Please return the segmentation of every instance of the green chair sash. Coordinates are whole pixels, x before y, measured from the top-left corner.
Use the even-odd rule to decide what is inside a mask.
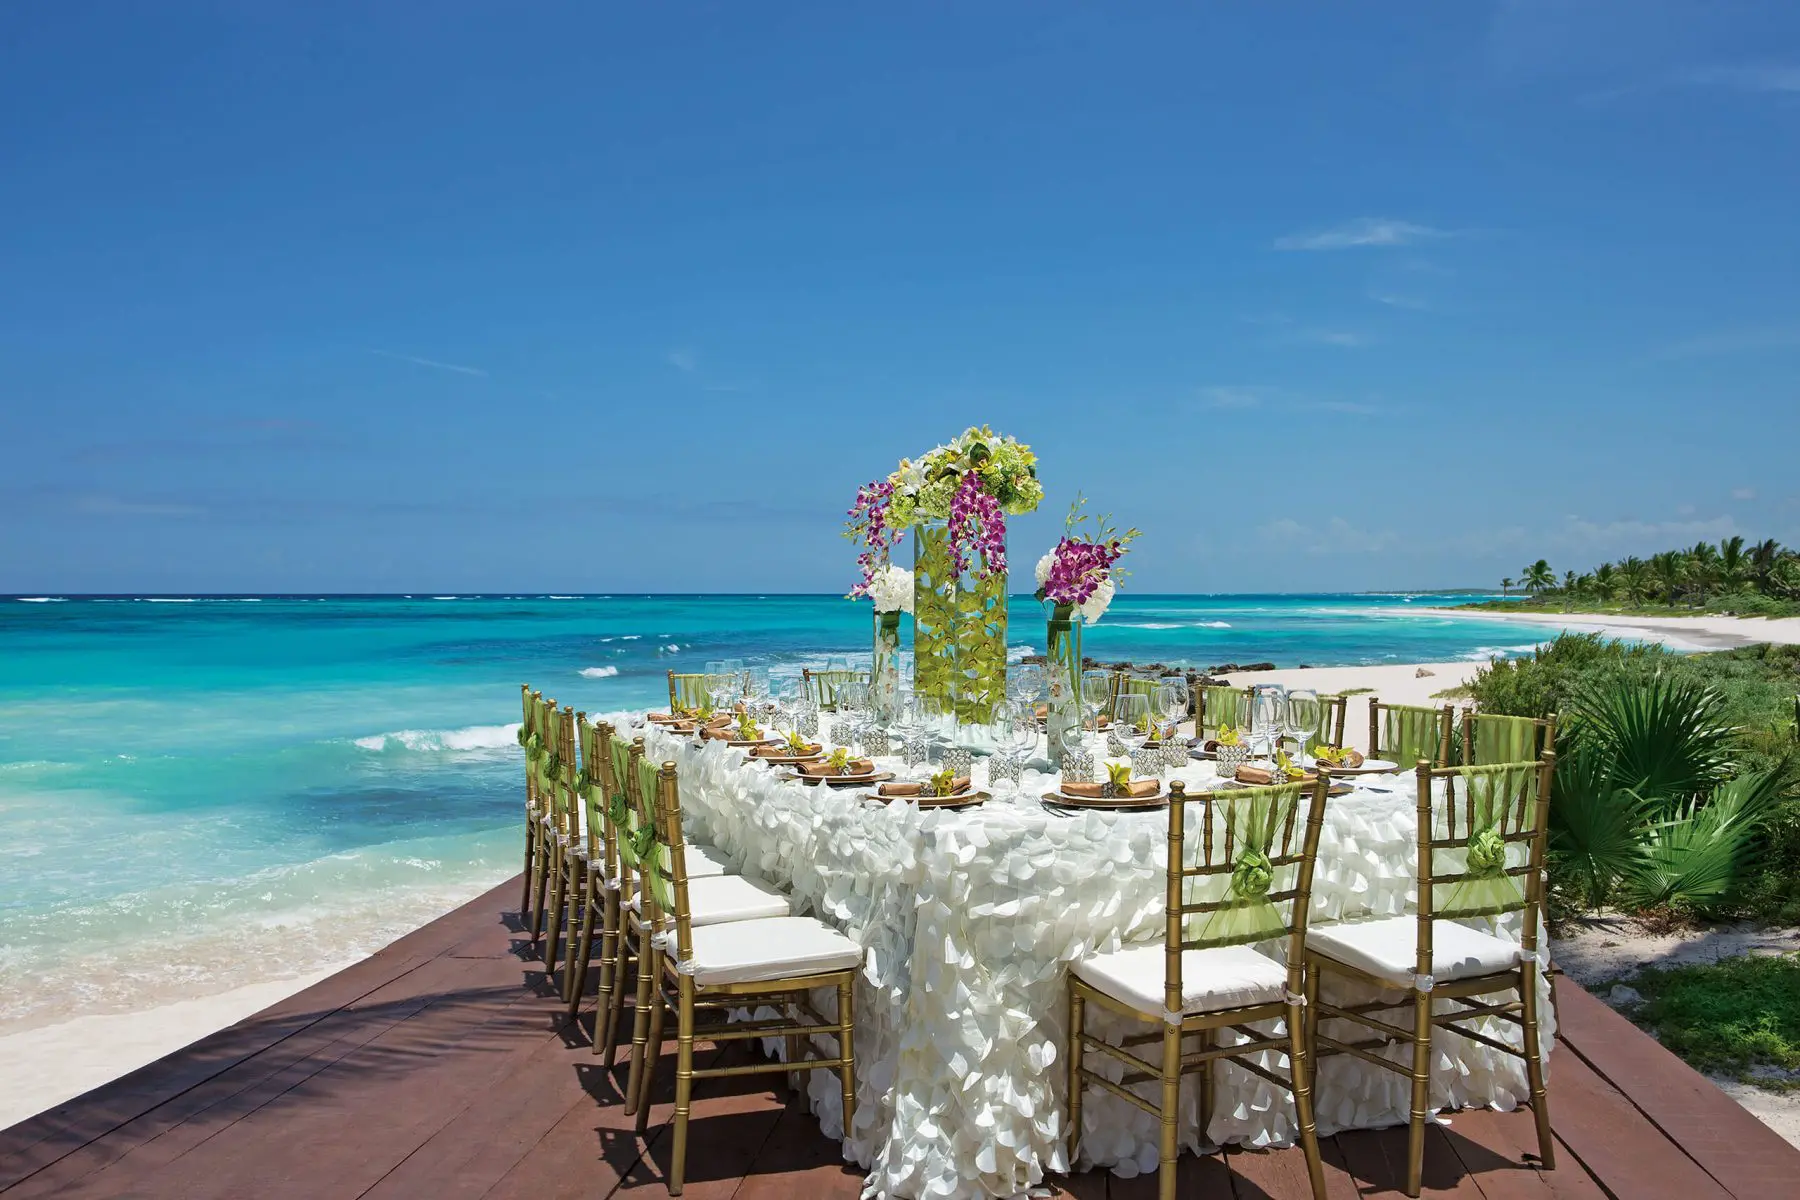
[[[1277,868],[1271,862],[1274,838],[1286,827],[1304,789],[1302,783],[1237,790],[1214,797],[1215,820],[1229,832],[1234,851],[1231,875],[1200,877],[1185,881],[1184,905],[1213,897],[1200,895],[1202,889],[1216,890],[1224,878],[1223,907],[1186,915],[1183,932],[1184,945],[1202,948],[1258,942],[1288,934],[1290,900],[1279,906],[1268,898],[1271,891],[1286,891],[1293,883],[1294,863]],[[1183,842],[1184,867],[1198,866],[1204,832],[1200,830]],[[1214,831],[1213,845],[1224,845],[1224,831]],[[1278,882],[1277,871],[1289,877]]]
[[[1443,852],[1445,859],[1461,854],[1461,864],[1452,863],[1449,870],[1468,874],[1471,878],[1433,885],[1433,915],[1444,919],[1494,915],[1523,908],[1525,899],[1517,877],[1506,874],[1508,845],[1503,836],[1507,813],[1516,811],[1522,800],[1527,816],[1534,814],[1540,772],[1535,762],[1515,762],[1507,764],[1459,767],[1456,775],[1447,777],[1445,803],[1452,808],[1457,804],[1456,784],[1460,782],[1471,829],[1464,850]]]
[[[634,853],[644,865],[643,875],[658,907],[664,916],[672,918],[675,914],[672,862],[667,840],[652,821],[634,833]],[[658,766],[646,757],[638,761],[638,786],[641,800],[650,811],[655,811],[660,783]]]
[[[1538,752],[1536,744],[1539,724],[1531,718],[1511,716],[1476,714],[1470,718],[1473,734],[1472,765],[1508,764],[1526,762],[1536,757]]]
[[[1249,723],[1248,698],[1241,689],[1225,686],[1207,685],[1200,688],[1201,698],[1200,720],[1202,734],[1213,734],[1225,726],[1231,726],[1242,732],[1247,732]]]
[[[1442,710],[1415,706],[1383,705],[1383,732],[1381,750],[1383,755],[1405,766],[1422,759],[1437,764],[1441,750]]]

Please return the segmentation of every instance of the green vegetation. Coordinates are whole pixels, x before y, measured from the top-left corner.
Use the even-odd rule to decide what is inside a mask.
[[[1551,817],[1552,913],[1617,905],[1635,910],[1664,909],[1695,916],[1748,916],[1764,920],[1800,921],[1800,743],[1796,739],[1796,692],[1800,690],[1800,647],[1753,646],[1714,654],[1676,655],[1653,646],[1630,646],[1591,635],[1563,635],[1528,658],[1494,661],[1470,682],[1470,693],[1483,711],[1526,716],[1558,715],[1558,763]]]
[[[1686,550],[1668,550],[1644,559],[1631,557],[1617,563],[1605,562],[1588,572],[1565,571],[1560,581],[1546,559],[1540,559],[1522,570],[1521,578],[1502,580],[1503,596],[1518,588],[1526,592],[1525,599],[1481,602],[1469,606],[1512,610],[1555,607],[1565,610],[1601,611],[1635,615],[1718,613],[1752,616],[1800,616],[1800,553],[1771,539],[1749,546],[1741,536],[1714,543],[1701,542]]]
[[[1767,1075],[1751,1074],[1755,1067],[1800,1071],[1800,955],[1732,957],[1713,964],[1647,969],[1629,982],[1646,1000],[1631,1012],[1633,1020],[1654,1032],[1663,1044],[1699,1069],[1716,1071],[1763,1085],[1781,1085]]]

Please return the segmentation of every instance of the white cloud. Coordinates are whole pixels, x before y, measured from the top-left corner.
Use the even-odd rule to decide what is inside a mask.
[[[128,501],[111,495],[101,494],[90,494],[76,498],[74,506],[77,511],[91,515],[114,516],[193,516],[202,515],[207,511],[202,507],[188,504]]]
[[[692,349],[682,348],[676,348],[667,352],[665,359],[672,366],[685,373],[694,373],[698,368],[698,360],[697,355]]]
[[[1344,348],[1356,348],[1368,345],[1371,340],[1365,335],[1350,331],[1319,329],[1302,331],[1295,336],[1295,340],[1316,344]]]
[[[1663,360],[1690,358],[1767,350],[1778,350],[1800,346],[1800,324],[1766,326],[1715,332],[1673,343],[1659,350],[1653,357]]]
[[[1733,500],[1742,501],[1754,501],[1757,497],[1757,493],[1755,489],[1747,487],[1741,487],[1732,490],[1730,494]]]
[[[488,377],[488,371],[475,367],[455,364],[373,348],[370,353],[395,360],[433,369],[479,377]]]
[[[1262,406],[1270,389],[1254,386],[1221,385],[1205,387],[1199,390],[1204,407],[1219,409],[1248,409]]]
[[[1713,518],[1659,522],[1628,519],[1600,523],[1573,516],[1548,539],[1549,544],[1570,550],[1604,554],[1620,552],[1656,551],[1700,541],[1715,541],[1741,532],[1730,516],[1718,516]]]
[[[1300,250],[1305,251],[1332,250],[1362,247],[1385,247],[1400,246],[1452,236],[1450,232],[1402,220],[1366,217],[1354,219],[1336,227],[1302,234],[1291,234],[1275,239],[1274,248],[1278,250]]]
[[[1366,293],[1369,299],[1378,303],[1392,307],[1414,311],[1427,311],[1431,307],[1426,301],[1420,298],[1377,288],[1369,288]]]
[[[1379,553],[1395,546],[1400,538],[1392,531],[1370,532],[1357,527],[1340,517],[1331,517],[1322,528],[1315,529],[1291,518],[1280,518],[1260,526],[1256,532],[1261,538],[1310,555]]]
[[[1755,93],[1800,93],[1800,66],[1773,64],[1741,64],[1728,66],[1712,66],[1688,70],[1680,74],[1680,82],[1700,86],[1714,86]]]

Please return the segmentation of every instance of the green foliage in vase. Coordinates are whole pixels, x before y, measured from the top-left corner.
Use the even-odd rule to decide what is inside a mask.
[[[918,529],[916,538],[914,628],[915,693],[932,713],[950,712],[955,669],[952,640],[957,618],[955,586],[948,547],[948,531],[941,525],[924,525]]]

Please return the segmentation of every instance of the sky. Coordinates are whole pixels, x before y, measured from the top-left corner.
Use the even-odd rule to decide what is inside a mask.
[[[858,484],[976,423],[1032,443],[1049,498],[1009,530],[1015,565],[1049,548],[1075,495],[1143,532],[1130,559],[1135,590],[1219,592],[1491,586],[1542,555],[1558,570],[1738,534],[1800,542],[1800,5],[1647,1],[1276,5],[197,3],[0,7],[0,592],[833,591],[855,579],[840,523]]]

